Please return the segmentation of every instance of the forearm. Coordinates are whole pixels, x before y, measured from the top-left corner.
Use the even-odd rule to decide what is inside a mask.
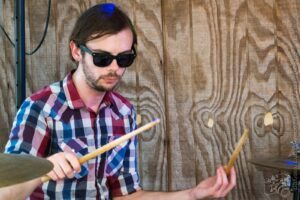
[[[130,195],[125,196],[121,197],[114,198],[114,200],[141,200],[139,199],[148,200],[154,200],[152,199],[159,200],[172,200],[176,199],[181,200],[194,200],[194,199],[191,193],[191,189],[186,190],[174,192],[155,192],[145,191],[141,190]]]
[[[33,180],[18,184],[6,187],[0,188],[0,195],[1,199],[10,200],[23,200],[31,194],[35,189],[38,186],[42,183],[40,179],[41,178],[38,178]]]
[[[231,169],[229,178],[222,167],[219,167],[216,172],[216,176],[212,176],[200,182],[197,186],[190,189],[185,190],[176,192],[149,192],[141,190],[129,195],[122,197],[114,198],[114,200],[137,200],[141,199],[146,200],[175,200],[173,199],[180,200],[193,200],[209,198],[217,198],[224,197],[235,187],[236,183],[236,174],[233,166]]]

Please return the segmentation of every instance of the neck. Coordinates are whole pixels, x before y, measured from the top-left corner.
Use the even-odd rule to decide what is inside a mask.
[[[86,82],[83,76],[76,70],[73,75],[72,78],[76,88],[78,92],[80,97],[86,106],[91,109],[96,113],[97,113],[101,102],[105,94],[105,92],[101,92],[97,91],[89,86]]]

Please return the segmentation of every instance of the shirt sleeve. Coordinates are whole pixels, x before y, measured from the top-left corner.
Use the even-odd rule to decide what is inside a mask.
[[[47,131],[47,125],[44,117],[43,116],[43,111],[42,106],[39,102],[35,102],[27,98],[23,103],[16,116],[13,125],[12,129],[10,133],[9,139],[6,145],[5,150],[6,153],[27,154],[31,154],[37,156],[44,157],[47,147],[48,147],[49,135]]]
[[[138,172],[137,161],[137,151],[136,153],[137,145],[137,137],[133,137],[120,149],[118,151],[118,155],[114,156],[114,159],[117,159],[123,157],[122,165],[119,169],[119,170],[109,176],[108,175],[108,180],[111,193],[113,197],[122,196],[130,194],[135,192],[141,189],[139,176]],[[136,115],[133,109],[133,113],[130,120],[130,125],[131,131],[135,130],[136,128],[136,120],[135,122]],[[117,163],[116,160],[111,160],[110,164],[111,163]]]

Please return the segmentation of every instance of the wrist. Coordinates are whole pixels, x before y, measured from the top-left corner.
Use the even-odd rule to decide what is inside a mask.
[[[188,192],[188,199],[191,200],[197,200],[195,193],[195,188],[191,188],[193,189],[189,189]]]

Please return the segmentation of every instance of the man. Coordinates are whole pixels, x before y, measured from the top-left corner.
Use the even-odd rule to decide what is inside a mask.
[[[215,176],[207,179],[198,184],[195,188],[177,192],[148,192],[141,189],[137,170],[136,153],[137,138],[133,138],[125,144],[105,153],[81,166],[77,158],[89,153],[115,139],[134,130],[136,126],[135,122],[136,114],[131,103],[113,90],[120,80],[125,71],[133,62],[136,56],[137,37],[129,17],[113,4],[108,3],[97,5],[89,9],[80,16],[76,23],[70,38],[70,50],[72,57],[78,65],[76,70],[71,72],[64,80],[53,84],[32,95],[25,100],[17,114],[5,151],[9,153],[24,153],[46,158],[54,164],[54,169],[47,174],[52,180],[43,184],[40,178],[21,184],[2,189],[0,196],[10,199],[23,199],[29,195],[31,199],[114,199],[118,200],[135,199],[168,199],[172,200],[199,199],[210,197],[223,197],[236,185],[236,176],[233,167],[228,178],[222,166],[218,168]]]

